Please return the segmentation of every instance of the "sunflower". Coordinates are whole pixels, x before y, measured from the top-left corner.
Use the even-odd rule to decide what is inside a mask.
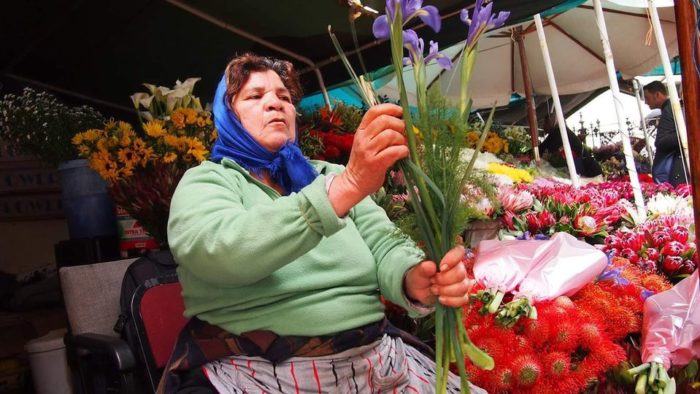
[[[181,110],[175,110],[171,115],[171,120],[175,126],[175,127],[179,129],[183,129],[185,126],[185,116],[182,112]]]
[[[159,120],[150,121],[143,125],[143,128],[147,135],[154,138],[159,138],[168,133],[163,126],[163,123]]]
[[[138,163],[140,160],[135,151],[129,148],[124,148],[119,150],[118,155],[119,161],[124,164],[125,167],[132,167]]]
[[[171,163],[175,161],[178,157],[176,153],[174,152],[167,152],[163,157],[163,162],[166,163]]]

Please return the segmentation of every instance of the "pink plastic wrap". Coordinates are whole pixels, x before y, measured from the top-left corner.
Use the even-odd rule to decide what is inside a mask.
[[[520,284],[518,291],[514,293],[515,297],[526,297],[532,302],[551,300],[563,295],[571,296],[587,284],[592,282],[606,268],[608,261],[607,256],[595,247],[577,239],[568,233],[556,233],[547,243],[546,252],[540,257],[543,261],[530,270]]]
[[[644,305],[644,316],[642,332],[642,361],[662,363],[667,370],[671,365],[684,366],[694,359],[700,357],[700,293],[698,271],[696,270],[691,276],[683,280],[670,289],[647,298]]]
[[[513,291],[533,268],[542,261],[542,256],[547,253],[549,241],[531,240],[509,240],[505,241],[487,240],[479,243],[473,270],[476,281],[481,284],[489,291],[499,291],[506,293]]]

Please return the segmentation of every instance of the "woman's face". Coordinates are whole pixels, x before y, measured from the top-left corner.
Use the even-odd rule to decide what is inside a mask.
[[[271,70],[251,73],[247,81],[233,98],[231,106],[234,112],[238,117],[245,128],[258,143],[270,152],[277,152],[287,141],[295,139],[296,131],[295,117],[296,113],[290,94],[277,73]]]

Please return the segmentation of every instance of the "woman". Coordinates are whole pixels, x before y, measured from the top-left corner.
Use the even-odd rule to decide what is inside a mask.
[[[181,336],[168,368],[174,372],[160,384],[163,391],[175,391],[207,381],[220,392],[382,392],[390,390],[430,392],[434,384],[434,362],[406,342],[422,345],[387,324],[379,293],[415,316],[429,314],[436,298],[445,305],[460,306],[467,302],[471,283],[461,262],[463,247],[454,248],[442,258],[440,274],[411,241],[397,235],[394,226],[369,196],[381,187],[388,167],[408,154],[400,107],[388,103],[371,108],[361,121],[347,167],[304,159],[296,143],[295,105],[301,97],[301,89],[291,63],[247,54],[230,61],[215,96],[214,115],[219,137],[212,150],[212,160],[186,172],[172,199],[168,231],[169,243],[176,260],[188,317],[193,318]],[[452,377],[452,391],[459,391],[458,381]]]

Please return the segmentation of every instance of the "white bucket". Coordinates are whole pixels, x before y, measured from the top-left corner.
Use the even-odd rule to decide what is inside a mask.
[[[67,331],[65,328],[51,331],[46,335],[32,340],[25,345],[25,349],[28,355],[36,394],[68,394],[72,393],[72,387],[64,342],[63,338]]]

